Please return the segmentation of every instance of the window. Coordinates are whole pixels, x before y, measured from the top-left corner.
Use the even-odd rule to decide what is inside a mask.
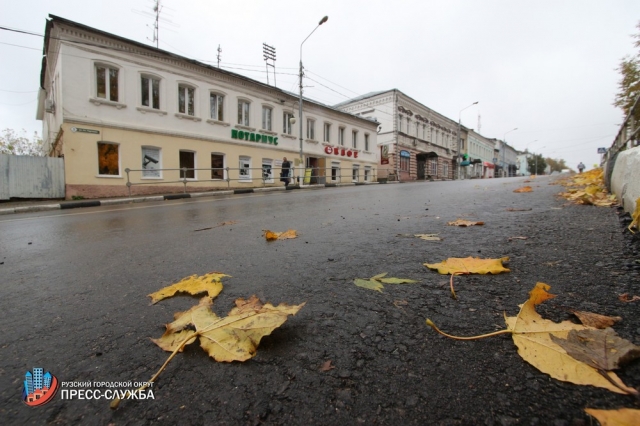
[[[104,65],[96,65],[96,98],[103,98],[114,102],[118,102],[118,85],[119,71],[117,68]]]
[[[407,121],[406,132],[408,135],[410,132],[410,119],[411,118],[407,117]]]
[[[329,123],[324,123],[324,142],[330,142],[330,138],[331,124]]]
[[[426,126],[424,123],[422,126],[422,139],[425,140],[426,140]]]
[[[369,145],[369,134],[365,134],[364,137],[364,149],[365,151],[369,151],[370,146]]]
[[[311,119],[307,119],[307,139],[315,140],[315,120]]]
[[[274,182],[273,177],[273,167],[272,169],[273,161],[270,159],[263,159],[262,162],[262,178],[265,184],[266,183],[272,183]]]
[[[410,168],[410,153],[406,151],[400,151],[400,170],[402,171],[409,172]]]
[[[443,176],[444,178],[448,178],[449,176],[449,169],[448,164],[449,163],[445,162],[443,164]]]
[[[403,117],[404,116],[400,115],[398,117],[398,132],[403,132]]]
[[[272,130],[272,108],[263,105],[262,110],[262,129],[270,131]]]
[[[212,153],[211,156],[211,179],[216,180],[223,180],[225,175],[224,166],[224,161],[225,157],[224,154]]]
[[[239,181],[251,181],[251,157],[241,156],[239,160]]]
[[[367,166],[365,166],[364,171],[364,180],[365,182],[369,182],[371,178],[371,167]]]
[[[155,109],[160,109],[159,91],[160,89],[160,79],[149,76],[141,76],[141,105]]]
[[[292,124],[291,122],[293,118],[293,114],[289,112],[284,112],[283,117],[283,133],[290,135],[292,134]]]
[[[250,122],[250,118],[249,114],[250,110],[250,103],[247,101],[242,100],[238,100],[238,124],[246,126],[249,126]]]
[[[210,118],[214,120],[220,121],[224,121],[224,96],[219,94],[214,93],[210,93]]]
[[[98,142],[98,174],[103,175],[120,176],[119,165],[119,144]]]
[[[338,136],[339,134],[338,141],[339,145],[345,146],[344,145],[344,132],[345,128],[344,127],[340,127]]]
[[[438,162],[437,157],[432,157],[430,160],[430,170],[429,174],[435,176],[439,175],[438,174]]]
[[[160,149],[152,147],[142,147],[142,170],[143,168],[142,177],[145,178],[160,178],[161,176]]]
[[[183,179],[185,178],[190,179],[195,179],[195,152],[191,151],[182,151],[182,149],[179,153],[179,165],[180,169],[186,168],[188,170],[180,170],[180,178]]]
[[[354,182],[358,182],[359,176],[359,165],[354,165],[352,171],[352,181]]]
[[[419,131],[420,125],[416,120],[415,127],[415,136],[418,137],[419,137]]]
[[[340,163],[338,162],[332,162],[331,165],[331,181],[336,181],[340,180]]]
[[[195,116],[195,88],[189,86],[183,85],[178,85],[178,112],[186,115]]]
[[[352,148],[357,148],[357,140],[358,132],[356,131],[352,131]]]

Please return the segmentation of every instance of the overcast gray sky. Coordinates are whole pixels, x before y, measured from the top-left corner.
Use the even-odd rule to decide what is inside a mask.
[[[197,60],[215,62],[218,44],[222,49],[221,67],[266,82],[265,65],[262,59],[262,42],[277,47],[277,86],[296,92],[300,45],[325,14],[330,18],[303,44],[303,63],[312,81],[306,80],[305,96],[331,105],[367,92],[396,88],[457,122],[460,110],[479,100],[479,104],[462,112],[462,124],[478,130],[486,137],[502,139],[511,129],[519,128],[505,136],[508,143],[521,150],[528,149],[555,158],[564,158],[572,169],[582,160],[589,168],[600,160],[596,148],[610,146],[624,117],[612,104],[619,78],[616,68],[621,58],[634,52],[631,36],[640,17],[640,0],[538,0],[534,1],[504,0],[433,1],[419,0],[327,0],[323,1],[257,0],[163,0],[162,18],[171,21],[160,25],[160,48]],[[151,44],[153,19],[141,12],[151,12],[152,0],[111,0],[105,3],[83,0],[0,0],[0,26],[43,34],[47,15],[52,14],[130,39]],[[35,117],[43,38],[0,29],[0,127],[41,132],[41,124]]]

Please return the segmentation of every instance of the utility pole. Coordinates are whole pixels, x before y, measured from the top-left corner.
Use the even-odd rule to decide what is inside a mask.
[[[276,51],[275,47],[267,45],[268,44],[263,43],[263,57],[266,65],[267,79],[267,84],[269,84],[269,77],[268,68],[270,65],[273,69],[274,75],[274,86],[277,87],[276,78],[275,63],[276,59]],[[271,61],[271,63],[268,62]]]
[[[222,48],[221,50],[220,44],[217,49],[217,67],[220,68],[220,64],[221,56]]]

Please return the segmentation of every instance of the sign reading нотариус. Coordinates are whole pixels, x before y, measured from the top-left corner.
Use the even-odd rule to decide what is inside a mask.
[[[231,129],[231,135],[232,139],[238,139],[256,142],[266,143],[274,145],[278,145],[278,137],[269,136],[267,135],[254,133],[235,129]]]

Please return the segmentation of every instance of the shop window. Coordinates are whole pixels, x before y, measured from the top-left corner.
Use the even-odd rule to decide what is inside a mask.
[[[274,182],[273,177],[273,160],[269,159],[263,159],[262,162],[262,178],[265,183],[272,183]]]
[[[401,151],[400,154],[400,170],[405,172],[409,172],[410,170],[410,156],[409,152],[405,151]]]
[[[105,176],[120,176],[119,151],[119,145],[112,143],[98,142],[97,146],[98,148],[98,174]]]
[[[332,162],[331,165],[331,181],[335,182],[339,180],[340,180],[340,163],[338,162]]]
[[[161,178],[161,156],[160,158],[161,151],[159,148],[149,147],[142,147],[142,170],[143,168],[142,177],[145,178]]]
[[[365,182],[369,182],[371,179],[371,167],[367,166],[365,166],[364,171],[364,180]]]
[[[433,157],[429,160],[430,162],[430,171],[429,173],[434,176],[438,176],[437,175],[438,162],[437,157]]]
[[[359,180],[359,165],[354,165],[352,169],[352,181],[354,182],[358,182]]]
[[[251,158],[246,156],[241,156],[239,160],[239,181],[251,181]]]
[[[211,153],[211,179],[216,180],[224,180],[225,176],[224,164],[225,156],[224,154],[216,153]]]
[[[195,171],[195,152],[191,151],[184,151],[180,150],[179,153],[179,157],[180,177],[182,179],[186,178],[189,179],[195,179],[196,176]],[[186,168],[188,170],[181,170]]]

